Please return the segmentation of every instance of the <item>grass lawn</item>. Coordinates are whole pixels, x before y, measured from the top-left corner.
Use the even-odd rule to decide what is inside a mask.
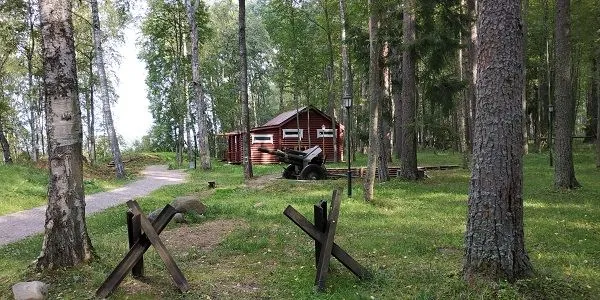
[[[216,163],[211,172],[191,171],[188,183],[166,187],[138,200],[144,211],[149,212],[170,202],[174,196],[200,193],[208,209],[205,217],[196,217],[190,224],[172,224],[160,235],[190,283],[191,290],[183,295],[177,291],[157,253],[151,248],[145,256],[146,280],[137,281],[128,276],[113,295],[115,299],[429,299],[598,299],[600,291],[600,170],[596,170],[591,149],[575,154],[576,174],[583,187],[574,191],[558,192],[552,188],[553,169],[548,166],[547,155],[531,154],[525,158],[525,219],[526,247],[536,271],[535,277],[510,284],[504,282],[467,287],[461,278],[461,273],[469,172],[463,169],[427,172],[430,178],[417,182],[390,181],[376,185],[376,200],[370,204],[362,201],[361,183],[356,181],[351,200],[342,193],[342,204],[336,238],[337,243],[375,275],[371,280],[360,282],[338,262],[333,259],[325,293],[314,292],[314,242],[281,213],[290,204],[311,220],[312,205],[322,199],[330,199],[332,189],[345,187],[346,180],[300,182],[278,179],[244,186],[241,167]],[[0,298],[10,297],[10,286],[18,281],[38,279],[50,283],[50,299],[89,299],[127,251],[125,204],[88,217],[88,227],[98,258],[88,265],[69,270],[38,274],[27,268],[39,253],[42,236],[37,236],[0,248]],[[451,153],[419,154],[419,165],[460,164],[460,155]],[[255,175],[280,174],[282,166],[255,166]],[[212,192],[207,189],[207,181],[217,181],[217,189]]]
[[[41,161],[35,165],[30,163],[24,164],[0,165],[0,206],[0,216],[40,206],[46,204],[47,200],[48,169],[46,161]],[[153,164],[163,164],[172,163],[173,154],[158,153],[156,154],[146,154],[124,155],[124,160],[127,161],[126,165],[127,178],[118,180],[115,176],[113,168],[108,167],[106,162],[98,162],[94,168],[84,164],[84,188],[87,195],[112,189],[123,185],[133,180],[146,165]]]

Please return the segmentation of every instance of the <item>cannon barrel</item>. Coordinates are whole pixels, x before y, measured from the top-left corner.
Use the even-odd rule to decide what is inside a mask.
[[[262,147],[257,149],[259,152],[266,153],[277,156],[281,162],[283,162],[291,164],[296,164],[302,166],[302,164],[304,157],[305,156],[292,154],[279,150],[270,150]]]

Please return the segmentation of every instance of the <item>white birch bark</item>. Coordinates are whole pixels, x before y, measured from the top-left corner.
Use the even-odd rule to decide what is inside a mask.
[[[102,44],[102,33],[100,25],[98,6],[98,0],[90,0],[90,3],[92,15],[93,37],[95,52],[95,62],[99,80],[100,80],[100,97],[102,102],[104,121],[108,138],[110,143],[117,178],[121,178],[125,177],[125,172],[121,156],[121,154],[117,136],[114,126],[111,110],[108,83],[105,68],[104,54]]]
[[[198,10],[199,0],[185,0],[188,20],[190,28],[190,33],[192,64],[192,96],[196,104],[197,113],[196,113],[198,128],[197,137],[198,149],[201,167],[203,170],[207,170],[211,169],[210,153],[208,137],[208,128],[206,117],[206,104],[204,100],[199,65],[199,56],[198,33],[197,25],[195,17],[195,12]]]
[[[67,0],[40,0],[41,25],[46,107],[46,124],[48,140],[49,172],[48,203],[45,224],[45,233],[41,252],[36,264],[37,269],[53,269],[71,266],[88,261],[92,256],[92,247],[87,231],[85,219],[85,206],[83,186],[82,143],[82,132],[81,115],[78,94],[73,28],[71,16],[71,2]]]

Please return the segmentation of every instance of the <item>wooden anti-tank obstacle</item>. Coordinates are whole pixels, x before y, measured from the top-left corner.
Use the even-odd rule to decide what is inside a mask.
[[[307,219],[291,206],[287,207],[283,213],[315,241],[315,250],[316,270],[315,286],[320,291],[325,291],[325,283],[329,266],[329,262],[332,256],[336,258],[347,268],[360,279],[366,279],[370,277],[370,273],[355,260],[345,251],[334,242],[334,238],[339,215],[340,203],[339,191],[334,190],[332,198],[331,211],[329,217],[327,214],[327,201],[322,201],[314,206],[314,217],[315,225],[311,224]]]
[[[155,220],[151,223],[143,213],[136,201],[129,200],[127,204],[131,212],[128,215],[128,233],[130,250],[107,278],[96,292],[96,296],[100,298],[104,298],[111,294],[125,277],[130,270],[135,278],[143,276],[143,254],[148,250],[151,245],[155,247],[156,251],[164,262],[176,285],[183,292],[189,291],[189,285],[185,277],[160,239],[159,235],[177,212],[172,206],[167,204]],[[140,228],[145,233],[141,234]]]

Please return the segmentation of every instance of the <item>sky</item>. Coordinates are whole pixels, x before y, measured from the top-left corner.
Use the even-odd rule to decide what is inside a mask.
[[[113,116],[116,133],[124,137],[127,146],[131,146],[134,141],[139,139],[148,133],[153,121],[149,109],[149,102],[147,98],[147,91],[145,83],[146,74],[145,63],[136,58],[139,50],[135,40],[141,35],[139,27],[139,22],[131,22],[124,31],[125,39],[125,43],[120,47],[119,52],[122,58],[121,63],[116,71],[119,81],[116,91],[119,96],[117,103],[113,107]]]

